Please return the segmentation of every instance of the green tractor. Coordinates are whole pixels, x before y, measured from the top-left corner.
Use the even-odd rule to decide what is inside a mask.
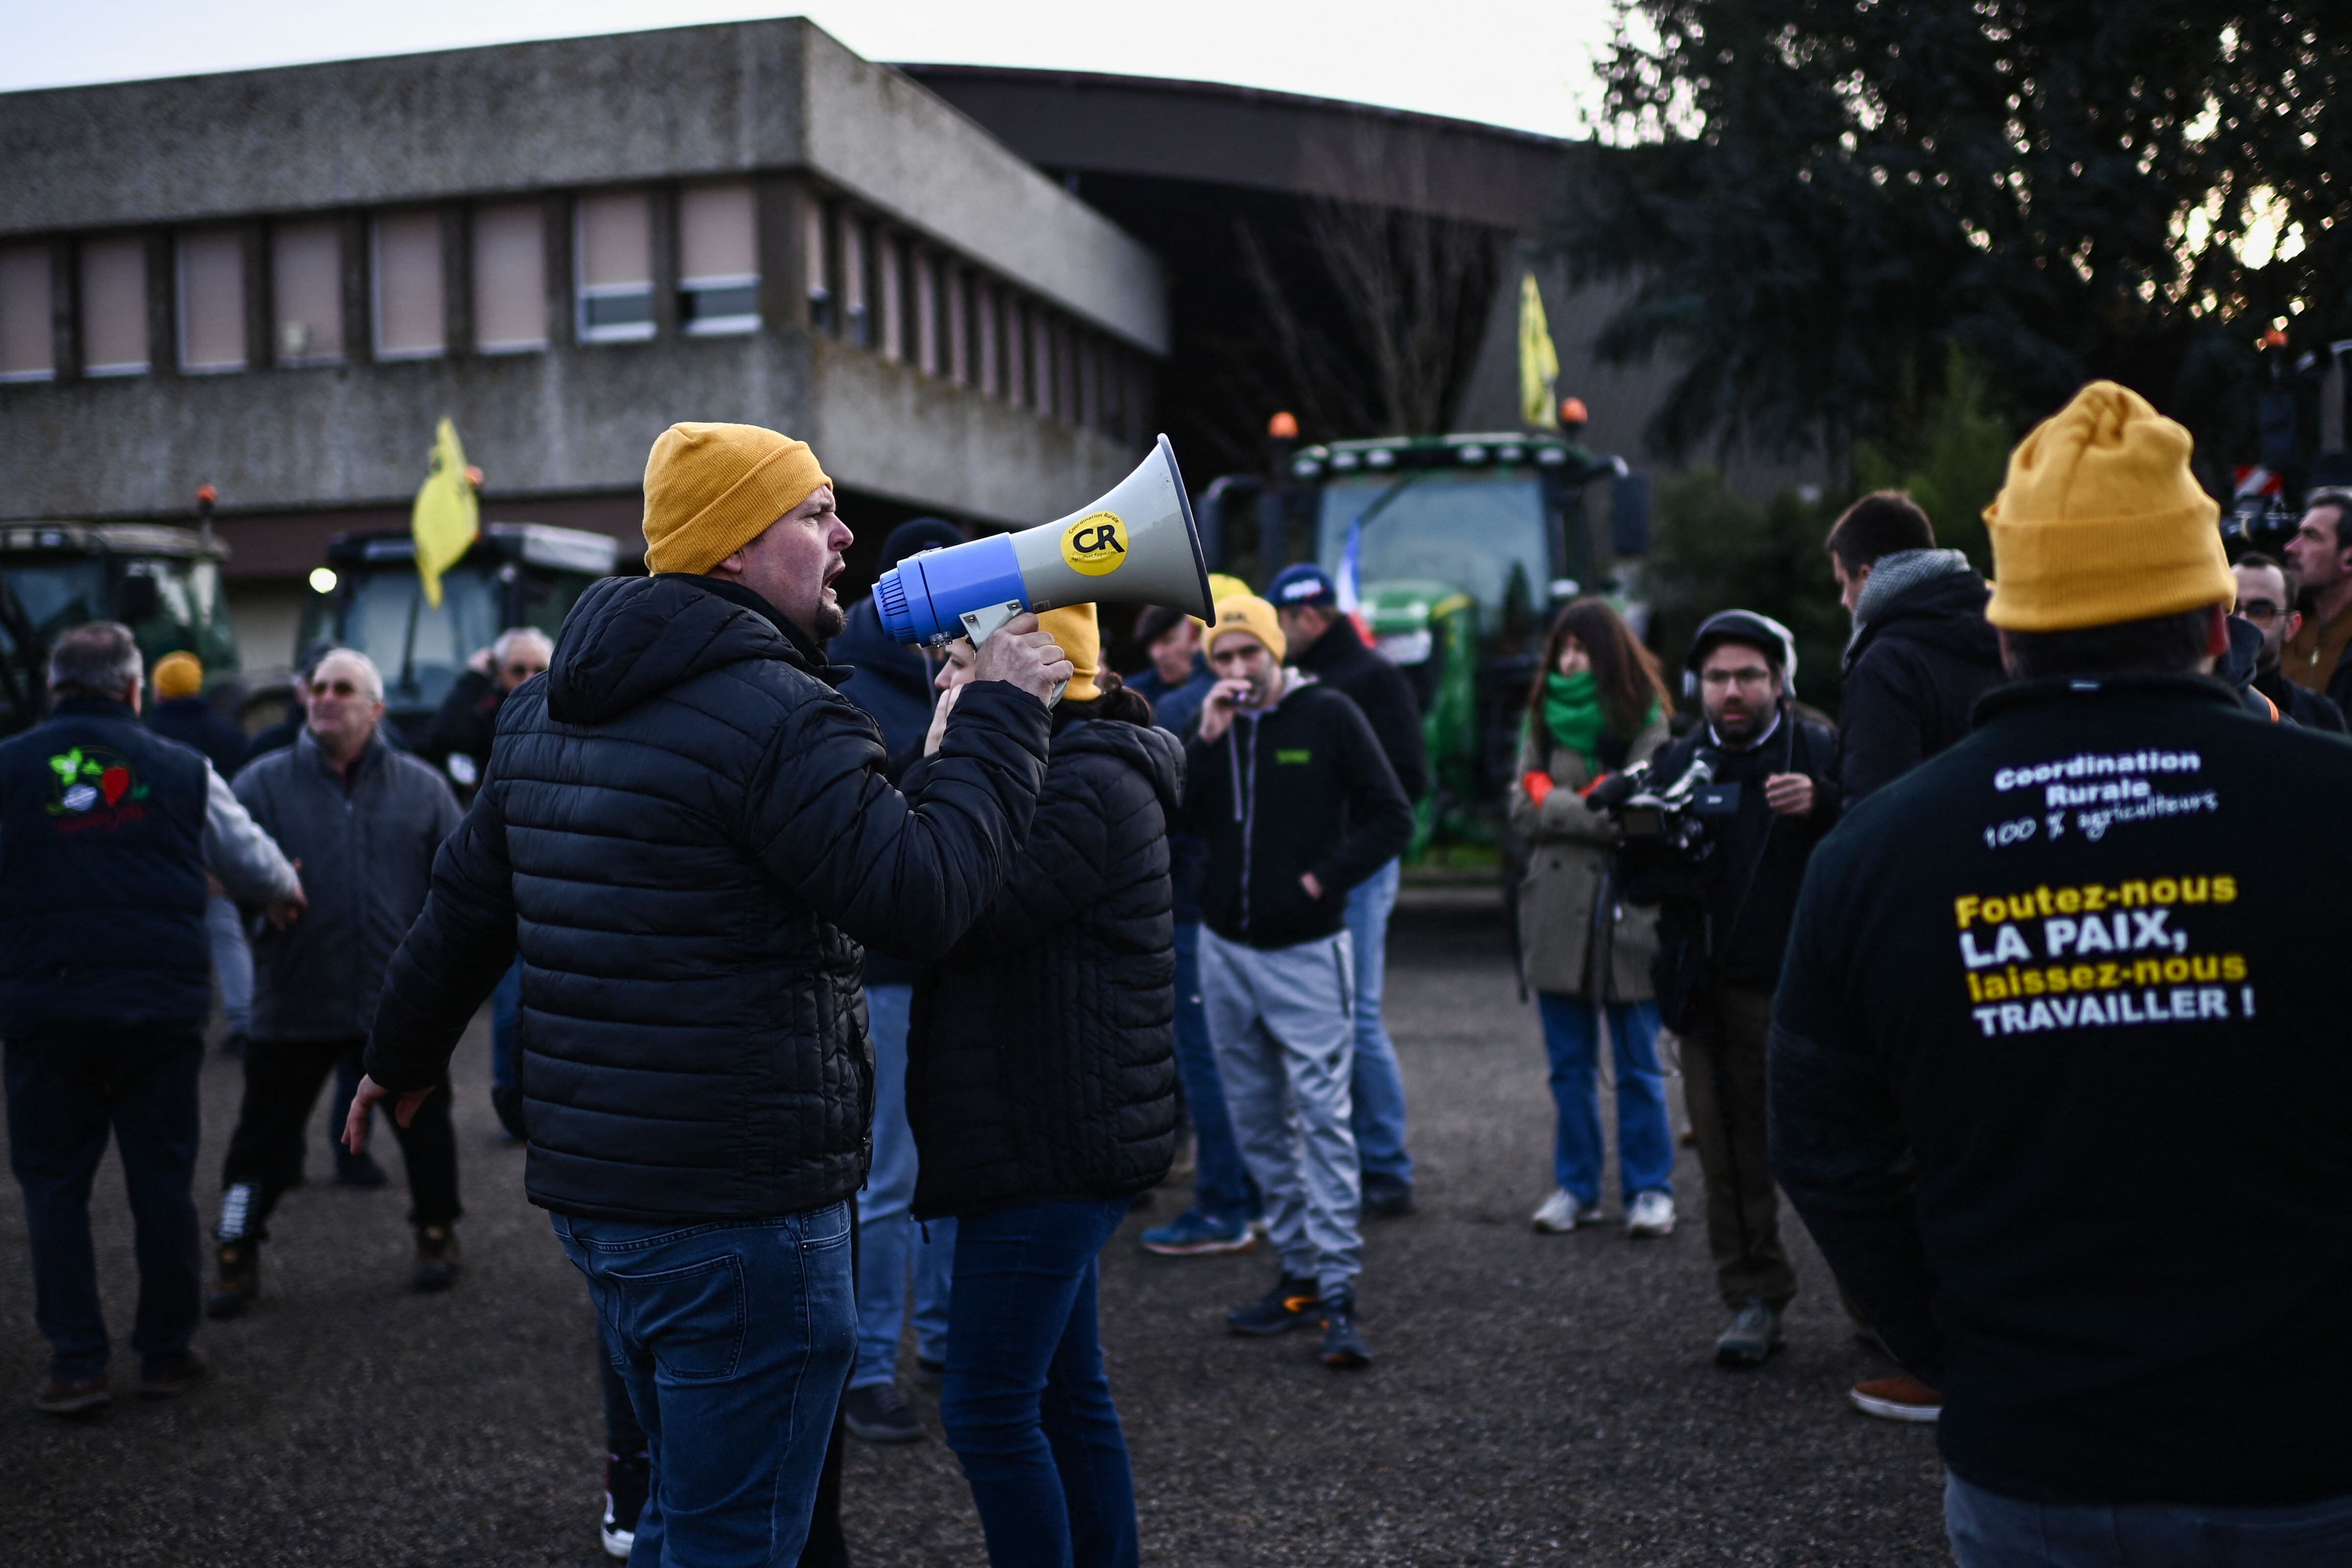
[[[47,649],[63,632],[93,620],[118,620],[131,628],[149,670],[167,653],[187,650],[203,661],[209,690],[217,703],[241,693],[237,648],[222,589],[221,566],[229,552],[208,529],[161,524],[43,521],[0,524],[0,736],[37,723],[47,710],[46,673]]]
[[[596,579],[614,574],[618,544],[606,534],[529,522],[490,522],[466,554],[441,576],[442,602],[437,607],[427,603],[416,567],[414,538],[407,532],[347,533],[330,541],[326,563],[310,574],[311,596],[303,608],[298,647],[330,642],[366,653],[384,676],[387,715],[411,740],[421,738],[446,693],[476,653],[509,627],[534,626],[554,637],[577,597]]]
[[[1218,545],[1234,504],[1256,489],[1260,535],[1256,579],[1262,584],[1301,551],[1355,591],[1360,614],[1380,652],[1411,674],[1421,697],[1435,788],[1420,805],[1412,857],[1421,861],[1465,849],[1476,860],[1500,841],[1500,805],[1514,767],[1522,705],[1553,611],[1580,592],[1621,593],[1620,563],[1648,550],[1647,478],[1556,434],[1461,434],[1333,442],[1288,452],[1279,489],[1245,479],[1220,479],[1202,499],[1204,532]],[[1610,521],[1604,530],[1587,518],[1586,490],[1604,479],[1611,487]]]

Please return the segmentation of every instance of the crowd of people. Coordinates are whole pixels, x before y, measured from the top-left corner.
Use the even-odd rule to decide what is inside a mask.
[[[1224,579],[1211,619],[1146,609],[1135,676],[1109,670],[1094,605],[1016,617],[982,643],[903,648],[834,590],[852,535],[807,445],[748,426],[673,426],[646,469],[646,574],[595,584],[560,630],[500,637],[413,741],[386,722],[381,675],[352,649],[307,650],[292,722],[254,741],[211,717],[187,655],[146,670],[124,627],[80,626],[51,652],[52,718],[0,747],[0,1005],[13,1163],[26,1198],[49,1414],[83,1415],[111,1398],[87,1205],[110,1136],[129,1176],[142,1288],[131,1342],[143,1395],[171,1396],[209,1374],[194,1331],[263,1299],[262,1245],[331,1079],[345,1178],[364,1181],[379,1108],[404,1156],[419,1290],[451,1289],[461,1264],[449,1058],[488,1002],[498,1117],[526,1150],[524,1183],[594,1300],[606,1418],[605,1548],[652,1563],[838,1563],[841,1445],[921,1440],[898,1364],[907,1326],[996,1564],[1134,1564],[1140,1553],[1133,1476],[1097,1331],[1098,1258],[1139,1199],[1188,1161],[1193,1201],[1139,1244],[1171,1258],[1268,1249],[1269,1289],[1226,1314],[1235,1334],[1314,1330],[1320,1363],[1347,1373],[1375,1359],[1360,1305],[1364,1223],[1415,1211],[1404,1080],[1382,1020],[1386,933],[1428,768],[1412,682],[1370,647],[1319,566],[1290,566],[1260,595]],[[1608,1223],[1602,1063],[1614,1069],[1617,1198],[1629,1238],[1675,1233],[1677,1072],[1723,1326],[1713,1354],[1735,1371],[1769,1359],[1799,1283],[1780,1224],[1784,1190],[1833,1269],[1851,1323],[1894,1367],[1848,1392],[1869,1415],[1941,1424],[1948,1534],[1963,1564],[2352,1561],[2352,1477],[2334,1437],[2333,1310],[2352,1280],[2344,1013],[2310,888],[2352,850],[2298,804],[2352,769],[2339,700],[2352,677],[2352,495],[2315,493],[2286,557],[2226,556],[2183,432],[2124,388],[2095,383],[2018,447],[1990,522],[1992,584],[1899,491],[1864,496],[1830,531],[1824,563],[1852,616],[1839,724],[1800,701],[1794,639],[1766,615],[1727,608],[1680,650],[1679,682],[1603,597],[1559,610],[1525,698],[1507,820],[1525,856],[1515,924],[1557,1117],[1534,1229],[1553,1236]],[[244,1076],[205,1291],[194,1195],[197,1079],[215,984]],[[893,531],[882,564],[962,538],[929,519]]]

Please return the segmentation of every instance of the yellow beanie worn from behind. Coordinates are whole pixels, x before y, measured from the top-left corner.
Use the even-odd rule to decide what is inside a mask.
[[[1203,638],[1205,652],[1213,658],[1221,637],[1235,631],[1247,632],[1264,642],[1279,665],[1286,656],[1286,641],[1273,606],[1265,599],[1244,593],[1222,599],[1216,605],[1217,616]]]
[[[1100,668],[1100,633],[1096,605],[1083,603],[1040,614],[1040,628],[1049,634],[1073,665],[1074,673],[1064,694],[1068,700],[1093,701],[1102,695],[1097,678]]]
[[[1999,627],[2027,632],[2072,630],[2170,615],[2234,599],[2235,585],[2216,525],[2219,509],[2190,472],[2191,436],[2128,388],[2103,380],[2083,387],[2065,407],[2036,427],[2011,453],[2003,489],[1984,513],[1992,542],[1996,579],[1986,618]]]
[[[191,653],[181,651],[169,654],[158,661],[153,669],[153,683],[158,700],[171,700],[194,695],[201,691],[204,679],[204,668],[199,659]]]
[[[761,427],[738,424],[681,423],[673,425],[655,442],[646,468],[644,531],[648,572],[705,574],[830,481],[807,444]]]

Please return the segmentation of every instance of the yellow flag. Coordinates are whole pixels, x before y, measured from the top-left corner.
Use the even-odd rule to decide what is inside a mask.
[[[428,476],[416,494],[411,517],[416,564],[428,604],[438,609],[442,601],[441,574],[463,557],[478,535],[479,513],[478,499],[467,475],[465,456],[452,420],[445,415],[439,422]]]
[[[1559,368],[1537,280],[1531,271],[1523,276],[1519,323],[1519,356],[1523,414],[1528,424],[1549,427],[1558,421],[1554,407],[1555,386]]]

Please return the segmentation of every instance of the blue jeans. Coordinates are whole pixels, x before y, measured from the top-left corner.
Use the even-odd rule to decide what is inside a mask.
[[[908,1214],[919,1164],[906,1110],[905,1089],[912,986],[877,984],[865,988],[876,1068],[872,1163],[858,1205],[857,1352],[851,1388],[894,1383],[900,1341],[907,1314],[910,1261],[914,1277],[913,1315],[919,1359],[944,1363],[957,1221],[946,1218],[919,1227]]]
[[[653,1472],[652,1494],[638,1524],[632,1561],[666,1567],[718,1563],[795,1568],[805,1539],[835,1415],[855,1352],[849,1206],[845,1202],[774,1219],[693,1225],[635,1223],[553,1215],[552,1226],[571,1261],[584,1274],[604,1325],[606,1347],[646,1439]]]
[[[1179,1073],[1196,1141],[1195,1205],[1206,1215],[1226,1222],[1258,1218],[1263,1213],[1263,1201],[1240,1152],[1217,1066],[1202,1000],[1199,955],[1201,922],[1180,921],[1175,925],[1176,984],[1175,1041]]]
[[[2213,1507],[2155,1504],[2116,1506],[2048,1505],[2015,1500],[1973,1485],[1947,1472],[1945,1500],[1948,1536],[1959,1568],[2227,1568],[2259,1564],[2261,1568],[2337,1568],[2352,1560],[2352,1496],[2285,1507]]]
[[[89,1214],[93,1182],[111,1134],[120,1152],[133,1221],[140,1286],[131,1343],[147,1371],[178,1370],[198,1324],[202,1283],[197,1217],[191,1191],[199,1134],[198,1082],[203,1053],[201,1036],[193,1029],[7,1041],[5,1070],[12,1166],[23,1192],[34,1279],[36,1325],[51,1347],[52,1374],[71,1379],[97,1378],[106,1370],[110,1346],[101,1310]]]
[[[1394,1046],[1385,1030],[1382,1016],[1386,935],[1401,883],[1401,860],[1392,860],[1348,893],[1345,916],[1355,955],[1355,1042],[1351,1086],[1351,1121],[1363,1177],[1411,1184],[1414,1166],[1406,1148],[1406,1097]]]
[[[1600,1201],[1605,1150],[1597,1094],[1597,1037],[1594,1003],[1558,993],[1538,992],[1538,1000],[1550,1069],[1549,1084],[1556,1108],[1555,1182],[1587,1207]],[[1627,1201],[1646,1191],[1671,1193],[1675,1151],[1663,1071],[1655,1049],[1660,1019],[1654,1001],[1607,1005],[1608,1025],[1615,1059],[1621,1194]]]
[[[1015,1205],[962,1217],[958,1237],[948,1363],[940,1407],[949,1444],[958,1456],[980,1513],[992,1568],[1132,1568],[1139,1561],[1139,1531],[1128,1451],[1106,1374],[1097,1332],[1097,1256],[1129,1210],[1127,1201],[1089,1200]]]

